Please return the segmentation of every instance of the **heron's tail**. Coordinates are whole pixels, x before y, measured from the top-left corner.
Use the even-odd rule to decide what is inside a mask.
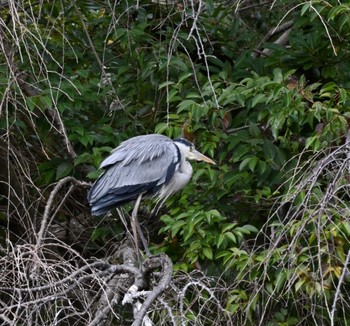
[[[137,198],[139,194],[147,193],[156,186],[156,182],[151,183],[138,185],[129,185],[118,188],[113,188],[109,189],[105,192],[101,192],[97,186],[95,189],[95,183],[88,194],[88,200],[91,207],[91,211],[92,215],[102,215],[107,213],[113,209],[133,200]]]

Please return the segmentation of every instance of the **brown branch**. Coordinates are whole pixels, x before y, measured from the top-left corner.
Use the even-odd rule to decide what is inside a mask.
[[[61,298],[66,298],[70,292],[88,280],[94,279],[98,276],[101,277],[113,274],[127,274],[129,278],[132,274],[136,278],[140,272],[138,269],[130,266],[122,265],[111,265],[100,261],[85,266],[63,279],[57,282],[43,286],[34,288],[26,287],[28,288],[0,287],[1,291],[14,292],[17,294],[24,293],[42,292],[47,290],[51,290],[60,286],[64,288],[62,291],[56,292],[52,295],[47,295],[36,299],[23,302],[23,300],[15,304],[5,306],[4,308],[0,309],[0,313],[15,309],[32,306],[35,306],[41,303],[46,303],[49,301],[55,301]],[[91,270],[92,274],[85,275],[77,279],[74,279],[77,275],[86,271]],[[104,270],[95,271],[96,268],[100,268]],[[90,325],[99,325],[94,323]]]

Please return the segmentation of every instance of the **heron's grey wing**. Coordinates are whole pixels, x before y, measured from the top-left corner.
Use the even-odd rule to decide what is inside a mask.
[[[117,147],[109,157],[102,162],[101,167],[105,167],[105,171],[95,183],[91,189],[88,198],[91,206],[93,214],[98,215],[105,213],[111,209],[134,199],[141,193],[147,192],[156,193],[164,183],[168,182],[179,165],[180,159],[180,154],[176,146],[172,140],[164,136],[156,135],[150,135],[146,136],[141,136],[130,139]]]
[[[138,160],[144,161],[153,159],[153,157],[158,157],[168,150],[172,150],[174,146],[169,145],[174,143],[171,139],[165,136],[156,134],[146,135],[138,136],[131,138],[121,143],[118,147],[114,149],[108,157],[101,163],[100,168],[105,168],[108,166],[121,161],[123,165],[126,165],[133,161]],[[171,155],[171,153],[167,153]]]

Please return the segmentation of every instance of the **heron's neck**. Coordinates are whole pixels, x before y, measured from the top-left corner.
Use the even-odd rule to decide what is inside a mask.
[[[180,155],[180,159],[181,163],[185,161],[186,161],[186,157],[187,157],[190,150],[189,147],[184,144],[180,142],[175,141],[175,145],[176,145],[179,151]]]

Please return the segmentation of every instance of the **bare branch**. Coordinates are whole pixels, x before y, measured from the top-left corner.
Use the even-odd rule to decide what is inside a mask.
[[[62,141],[65,146],[68,156],[71,160],[75,159],[77,155],[68,137],[68,134],[66,128],[59,112],[57,109],[49,108],[48,107],[48,111],[53,120],[56,124],[58,126],[58,130],[60,135],[62,139]]]
[[[273,36],[277,35],[282,33],[283,34],[278,37],[278,39],[273,42],[274,44],[281,45],[286,45],[288,41],[288,37],[291,30],[294,24],[295,19],[292,19],[288,21],[271,29],[265,36],[261,41],[257,47],[258,48],[265,42],[269,41]],[[271,50],[267,49],[262,49],[264,50],[254,50],[254,54],[253,57],[255,58],[259,56],[260,55],[268,56],[271,54]]]
[[[330,316],[331,326],[334,326],[334,319],[337,307],[337,302],[341,293],[341,288],[344,283],[346,275],[349,275],[349,271],[348,267],[350,260],[350,249],[347,254],[342,273],[339,279],[338,283],[334,297],[332,307],[330,314]]]
[[[76,180],[74,177],[64,177],[66,178],[60,180],[55,186],[51,193],[50,194],[47,204],[46,204],[44,213],[41,224],[41,227],[38,233],[37,244],[38,247],[40,247],[45,236],[47,229],[50,211],[54,200],[58,192],[62,187],[64,185],[67,183],[71,183],[75,186],[81,186],[86,187],[91,185],[88,183]]]
[[[146,260],[143,265],[145,269],[145,274],[149,274],[156,269],[161,268],[162,276],[157,286],[154,287],[143,304],[136,317],[132,325],[135,326],[141,326],[144,318],[147,312],[150,308],[153,303],[166,289],[169,285],[171,280],[172,274],[172,263],[168,256],[164,255],[159,255],[161,256],[152,257]]]
[[[141,277],[141,272],[138,268],[134,267],[137,262],[137,258],[133,246],[132,239],[125,244],[122,245],[117,254],[117,255],[122,257],[122,261],[124,262],[124,266],[129,266],[133,270],[137,271],[134,275],[134,279],[130,278],[130,273],[126,273],[121,275],[117,275],[113,276],[107,284],[106,288],[103,293],[97,305],[98,309],[95,317],[89,326],[93,326],[100,325],[105,320],[106,320],[115,307],[120,303],[123,290],[126,288],[130,287],[133,282],[137,279]]]

